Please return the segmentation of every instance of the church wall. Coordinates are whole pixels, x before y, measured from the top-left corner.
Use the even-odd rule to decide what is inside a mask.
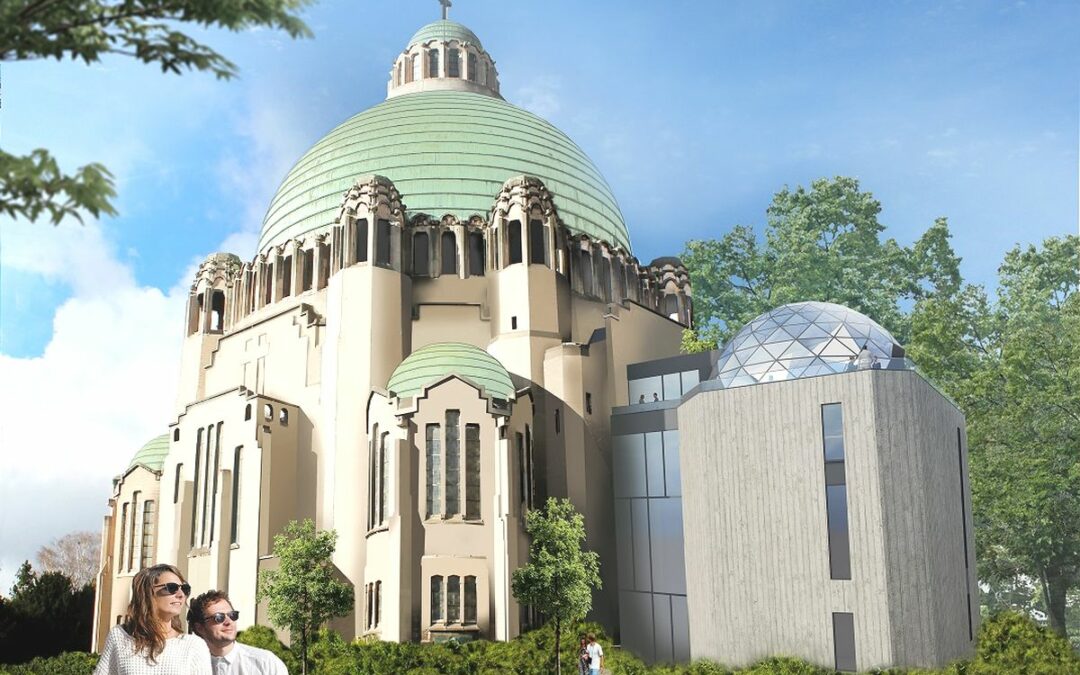
[[[486,348],[491,338],[491,323],[482,317],[483,307],[479,305],[445,305],[423,304],[416,307],[420,316],[412,322],[412,347],[414,351],[428,345],[443,342],[460,342]]]

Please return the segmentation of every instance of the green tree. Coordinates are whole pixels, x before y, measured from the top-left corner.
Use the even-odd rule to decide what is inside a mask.
[[[601,587],[598,553],[581,550],[586,537],[583,516],[576,511],[568,499],[549,498],[543,510],[530,510],[526,518],[526,530],[530,537],[529,561],[525,566],[514,571],[512,577],[512,591],[519,603],[532,606],[553,621],[555,634],[554,655],[557,673],[561,673],[560,639],[563,626],[583,618],[592,607],[592,589]]]
[[[24,562],[17,574],[10,598],[0,603],[0,662],[19,663],[37,657],[46,657],[72,650],[85,650],[89,649],[92,627],[94,589],[90,584],[75,588],[70,578],[59,572],[36,573],[28,562]]]
[[[862,191],[856,178],[839,177],[812,181],[810,188],[781,189],[768,207],[763,242],[749,226],[739,225],[719,239],[688,241],[681,258],[691,272],[694,291],[696,334],[684,336],[683,351],[707,350],[727,340],[737,329],[760,314],[782,304],[808,300],[835,302],[865,313],[886,327],[903,343],[908,333],[908,319],[902,308],[903,301],[955,293],[960,283],[959,260],[950,247],[947,220],[939,218],[910,249],[898,245],[893,239],[881,239],[885,227],[877,220],[882,207],[871,193]]]
[[[335,548],[337,535],[333,530],[317,531],[313,522],[309,519],[300,522],[292,521],[274,539],[274,554],[279,560],[278,569],[260,572],[257,598],[268,600],[269,619],[277,626],[289,629],[294,641],[299,637],[302,673],[307,673],[307,654],[309,641],[320,626],[330,619],[348,614],[353,606],[353,590],[350,585],[336,578],[336,569],[331,560]]]
[[[931,297],[916,304],[908,353],[964,409],[968,423],[973,509],[980,580],[994,587],[993,600],[1020,602],[1017,590],[1034,583],[1039,590],[1038,606],[1048,615],[1050,626],[1061,635],[1068,635],[1068,598],[1080,585],[1080,293],[1080,237],[1048,238],[1041,247],[1017,247],[1007,253],[999,271],[999,287],[994,300],[980,287],[965,287],[953,297]]]
[[[89,65],[110,54],[126,56],[148,64],[158,64],[163,72],[180,73],[186,70],[209,71],[223,80],[236,76],[236,66],[217,51],[180,31],[177,27],[221,28],[236,31],[259,27],[282,29],[291,37],[308,37],[312,33],[296,14],[312,0],[76,0],[57,2],[46,0],[14,0],[0,3],[0,63],[45,58],[81,60]],[[111,173],[102,165],[94,162],[66,175],[47,149],[38,148],[26,156],[17,156],[0,150],[0,213],[33,221],[46,213],[54,225],[69,215],[81,220],[83,211],[95,216],[116,213],[111,201],[116,196]]]

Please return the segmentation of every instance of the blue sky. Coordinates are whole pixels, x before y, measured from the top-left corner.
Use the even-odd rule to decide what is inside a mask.
[[[1075,2],[818,2],[520,3],[457,0],[450,16],[473,29],[497,62],[505,98],[556,123],[590,155],[615,190],[639,259],[678,253],[687,239],[720,236],[735,224],[760,225],[773,192],[824,176],[853,175],[882,202],[886,234],[908,245],[938,216],[948,216],[966,280],[992,285],[1002,254],[1013,245],[1077,231],[1080,8]],[[195,263],[222,248],[251,259],[264,210],[289,165],[320,137],[349,116],[383,100],[390,65],[415,30],[440,14],[436,0],[320,2],[305,14],[315,39],[294,42],[274,31],[199,34],[240,66],[240,79],[222,83],[205,74],[163,75],[155,69],[113,57],[96,66],[54,61],[3,64],[0,141],[10,153],[48,146],[67,168],[100,160],[117,174],[120,215],[83,226],[4,223],[0,252],[0,356],[7,414],[0,484],[15,502],[14,477],[41,471],[12,459],[8,448],[34,445],[62,472],[88,471],[72,489],[81,501],[38,523],[33,537],[14,536],[11,516],[0,515],[0,549],[31,556],[37,542],[79,527],[98,528],[108,477],[170,420],[185,290]],[[43,434],[59,408],[73,414],[66,425]],[[0,559],[0,590],[11,565]],[[12,431],[14,418],[26,422],[31,431]]]

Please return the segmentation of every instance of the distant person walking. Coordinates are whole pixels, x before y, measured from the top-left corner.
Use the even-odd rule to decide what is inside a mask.
[[[590,658],[589,667],[591,675],[599,675],[603,666],[604,654],[601,645],[597,642],[594,634],[588,634],[588,642],[587,651]]]
[[[588,641],[584,635],[582,635],[579,640],[578,663],[578,671],[579,675],[589,675],[589,669],[590,657],[588,651]]]
[[[858,370],[870,368],[874,360],[868,348],[868,344],[864,343],[858,354],[856,361]]]
[[[245,645],[236,641],[239,612],[234,609],[226,593],[222,591],[211,590],[195,598],[191,603],[188,615],[188,622],[195,634],[203,639],[209,648],[214,675],[289,675],[285,664],[271,651]]]
[[[124,620],[110,630],[93,675],[212,675],[209,649],[202,639],[183,633],[179,617],[190,593],[190,585],[186,583],[178,569],[170,565],[161,564],[139,570],[132,582],[131,599]]]

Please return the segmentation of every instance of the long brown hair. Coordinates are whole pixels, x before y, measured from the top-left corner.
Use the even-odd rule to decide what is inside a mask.
[[[132,582],[132,596],[123,623],[123,628],[133,639],[136,653],[145,652],[149,662],[155,665],[157,656],[164,650],[167,634],[154,614],[153,600],[155,593],[154,587],[163,574],[171,573],[180,579],[181,584],[186,582],[179,569],[169,564],[159,564],[140,570],[135,576]],[[171,627],[179,634],[183,633],[179,615],[171,620]]]

